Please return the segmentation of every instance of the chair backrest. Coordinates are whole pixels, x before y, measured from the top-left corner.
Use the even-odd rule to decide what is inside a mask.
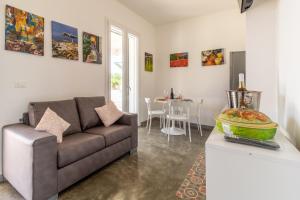
[[[204,102],[204,99],[202,98],[196,97],[194,97],[192,98],[193,102],[191,109],[191,113],[194,117],[199,116]]]
[[[168,102],[169,110],[169,114],[184,115],[186,115],[189,119],[190,115],[190,107],[192,103],[191,101],[174,100],[169,100]]]
[[[201,98],[200,98],[198,99],[197,99],[195,103],[196,103],[197,109],[197,115],[200,116],[202,106],[204,102],[205,101]]]
[[[147,107],[148,114],[151,110],[151,99],[147,97],[146,96],[145,100]]]

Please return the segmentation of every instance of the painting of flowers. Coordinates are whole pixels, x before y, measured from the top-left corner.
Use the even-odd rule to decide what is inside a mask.
[[[178,53],[170,54],[170,67],[174,68],[175,67],[187,67],[188,65],[188,53],[186,52],[182,53]]]
[[[153,55],[149,53],[145,52],[145,71],[149,72],[153,72]]]
[[[102,56],[101,43],[101,39],[100,37],[89,33],[83,32],[83,62],[99,64],[102,64]]]
[[[5,9],[5,49],[7,50],[27,53],[42,56],[44,55],[44,18],[28,12],[7,5]]]
[[[52,22],[52,56],[58,58],[62,58],[72,60],[78,60],[78,30],[75,28],[53,21]]]
[[[224,49],[217,49],[213,50],[210,50],[202,51],[202,66],[209,66],[220,65],[224,64]]]

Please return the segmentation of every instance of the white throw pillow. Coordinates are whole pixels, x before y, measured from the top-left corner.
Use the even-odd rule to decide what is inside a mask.
[[[63,139],[63,135],[64,131],[68,129],[70,125],[70,124],[63,119],[59,116],[53,111],[49,108],[47,108],[39,123],[38,124],[35,129],[39,131],[45,131],[54,135],[57,136],[57,143],[61,143]]]
[[[118,109],[112,101],[109,101],[107,104],[101,107],[95,108],[95,110],[97,113],[99,117],[103,123],[105,127],[108,127],[114,123],[124,115],[124,113],[119,110]]]

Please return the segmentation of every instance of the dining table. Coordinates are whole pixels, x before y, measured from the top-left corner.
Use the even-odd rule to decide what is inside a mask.
[[[162,97],[156,97],[154,100],[155,104],[156,103],[162,104],[163,110],[166,110],[166,106],[169,106],[166,104],[171,103],[168,105],[172,105],[173,102],[179,103],[190,102],[192,103],[193,101],[192,99],[179,97],[180,98],[174,98],[174,99]],[[186,135],[186,131],[182,128],[180,127],[176,127],[174,119],[173,121],[172,119],[171,126],[169,134],[172,135],[177,136],[182,135]],[[161,130],[162,133],[167,134],[168,134],[168,130],[165,124]],[[170,109],[172,108],[167,108]]]

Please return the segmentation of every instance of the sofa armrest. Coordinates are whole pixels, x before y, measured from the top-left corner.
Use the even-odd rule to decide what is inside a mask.
[[[131,126],[132,130],[131,141],[131,145],[132,149],[136,149],[138,145],[138,128],[137,124],[138,124],[137,114],[126,113],[115,123],[120,124],[127,125]]]
[[[53,135],[46,132],[40,132],[27,125],[21,124],[14,124],[3,127],[3,174],[6,180],[8,180],[25,199],[47,199],[57,194],[57,177],[58,173],[57,166],[57,147],[56,136]]]

